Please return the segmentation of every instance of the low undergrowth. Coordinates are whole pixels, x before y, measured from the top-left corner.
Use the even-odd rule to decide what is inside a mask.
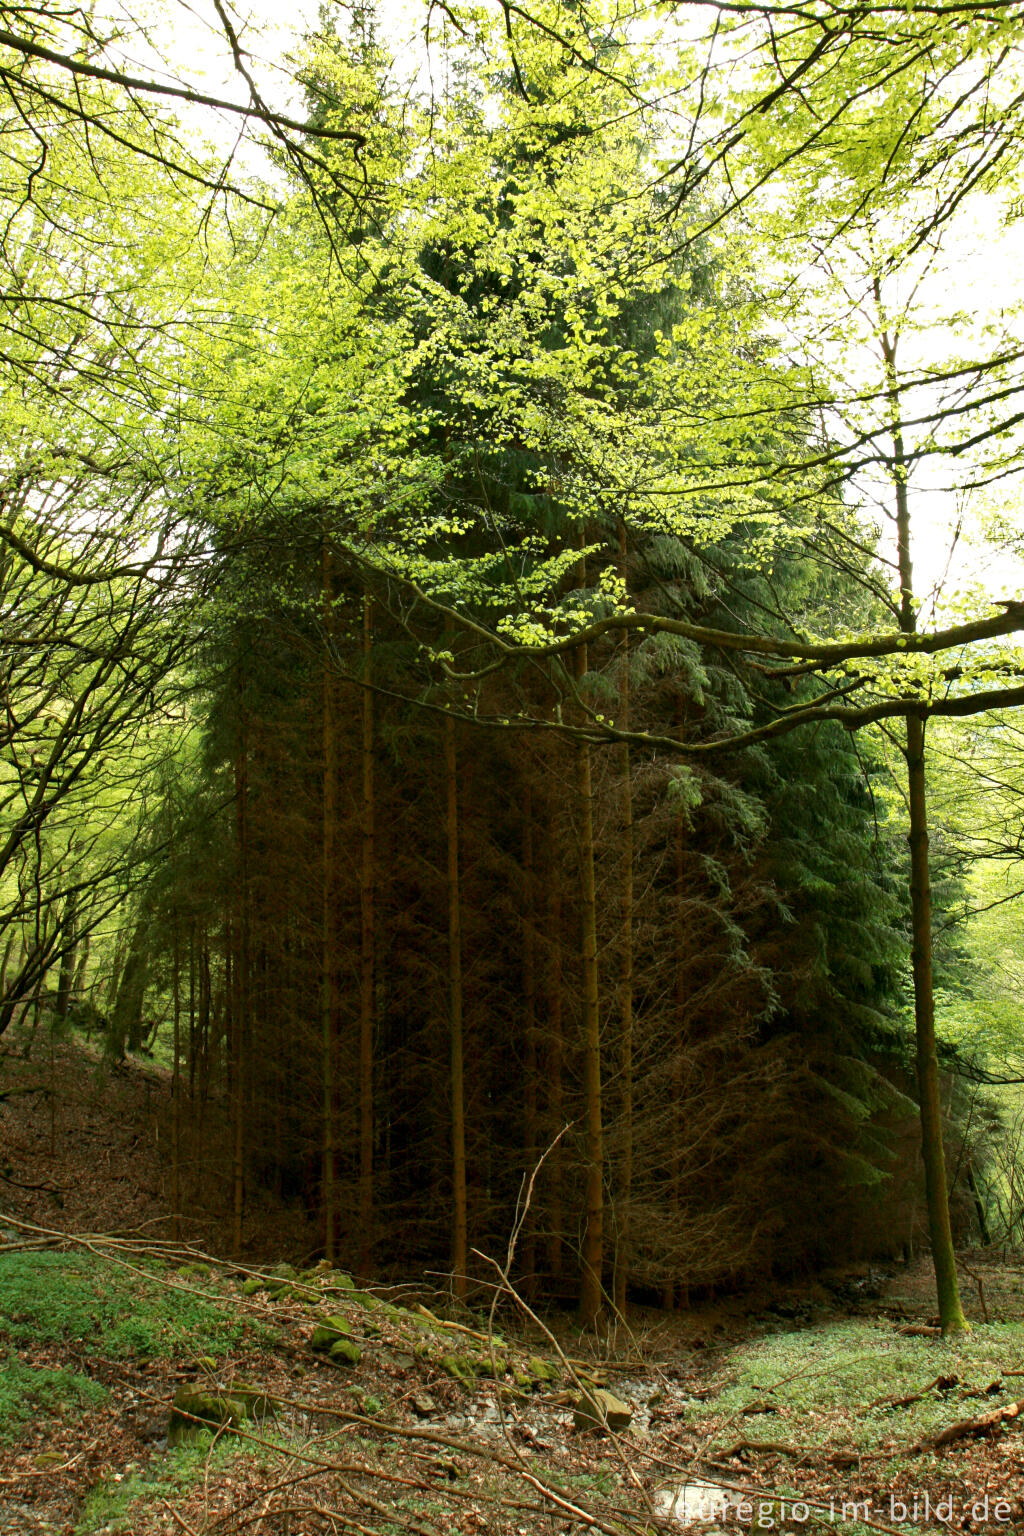
[[[23,1427],[41,1416],[60,1417],[103,1402],[107,1396],[106,1390],[98,1383],[78,1373],[62,1368],[38,1368],[25,1363],[12,1351],[0,1360],[0,1443],[11,1443],[16,1440]]]
[[[149,1275],[135,1265],[131,1270],[89,1252],[0,1251],[0,1333],[17,1346],[75,1341],[108,1358],[165,1358],[190,1353],[218,1358],[236,1346],[246,1328],[245,1319],[198,1295],[179,1289],[168,1291],[152,1261]],[[201,1288],[203,1281],[190,1278],[190,1290]]]
[[[887,1323],[857,1321],[769,1337],[742,1348],[717,1379],[712,1396],[694,1412],[694,1417],[725,1416],[714,1442],[721,1445],[737,1439],[737,1424],[746,1440],[772,1442],[798,1439],[801,1445],[843,1447],[869,1453],[891,1444],[895,1435],[909,1446],[928,1439],[955,1420],[983,1413],[987,1404],[1024,1396],[1024,1322],[976,1323],[971,1332],[954,1340],[900,1335]]]

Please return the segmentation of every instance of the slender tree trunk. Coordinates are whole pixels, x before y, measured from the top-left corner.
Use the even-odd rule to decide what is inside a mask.
[[[323,600],[325,639],[322,669],[323,824],[322,829],[322,963],[321,986],[322,1128],[322,1196],[325,1258],[332,1263],[336,1256],[337,1204],[336,1175],[337,1163],[335,1101],[335,1051],[338,1005],[338,957],[336,904],[338,811],[338,756],[335,685],[331,666],[330,643],[333,630],[333,577],[330,556],[325,543],[323,554]]]
[[[71,1000],[77,960],[77,894],[73,891],[68,895],[62,919],[60,943],[61,951],[54,1013],[56,1018],[62,1020],[66,1018]]]
[[[532,787],[527,785],[524,792],[523,809],[523,897],[522,946],[525,1047],[524,1074],[524,1143],[526,1180],[531,1178],[539,1156],[537,1118],[537,1010],[535,885]],[[534,1299],[536,1292],[536,1213],[531,1210],[526,1213],[522,1248],[523,1292],[527,1299]]]
[[[173,968],[172,977],[173,999],[173,1056],[172,1079],[172,1203],[173,1237],[176,1242],[180,1240],[181,1186],[180,1179],[181,1147],[181,1074],[180,1070],[181,1048],[180,1017],[181,990],[180,939],[178,915],[176,910],[173,915]]]
[[[628,743],[622,746],[622,823],[621,1010],[619,1051],[620,1103],[619,1111],[621,1148],[618,1175],[618,1202],[613,1300],[617,1312],[624,1313],[629,1274],[633,1155],[633,956],[634,846],[631,759]],[[623,636],[623,675],[620,691],[620,717],[624,731],[629,729],[629,637]]]
[[[375,815],[374,716],[372,682],[373,611],[371,598],[366,594],[363,609],[362,773],[362,812],[360,880],[360,924],[359,1129],[360,1158],[359,1169],[360,1266],[365,1275],[372,1269],[374,1234],[374,1067],[375,1001]]]
[[[910,823],[912,960],[914,984],[917,1070],[929,1232],[937,1287],[940,1324],[944,1334],[961,1332],[969,1328],[960,1301],[950,1217],[944,1147],[935,1026],[931,898],[925,762],[925,721],[921,715],[909,710],[906,717],[906,750]],[[900,391],[896,366],[896,339],[883,328],[881,334],[891,414],[892,476],[895,495],[900,586],[900,630],[910,635],[916,631],[907,464],[902,428]],[[880,284],[876,281],[875,294],[881,319],[882,312]]]
[[[446,715],[444,726],[447,858],[450,1058],[451,1126],[453,1205],[452,1261],[455,1293],[461,1297],[465,1295],[468,1256],[463,1042],[463,1002],[461,913],[459,879],[459,844],[457,758],[454,720]]]
[[[581,1258],[580,1316],[585,1326],[595,1323],[603,1307],[602,1275],[604,1247],[602,1090],[597,943],[596,886],[594,858],[593,805],[590,747],[585,741],[576,747],[579,885],[582,975],[582,1035],[585,1153],[584,1227]],[[575,656],[577,682],[583,679],[587,670],[586,647],[578,647]]]
[[[942,1116],[935,1025],[931,935],[932,927],[924,753],[925,729],[922,717],[908,714],[906,724],[910,816],[912,956],[914,982],[918,1085],[929,1231],[938,1295],[940,1324],[944,1333],[961,1332],[968,1327],[960,1302],[950,1215],[942,1126]]]
[[[16,935],[12,932],[8,937],[4,950],[2,961],[0,965],[0,1000],[4,999],[6,988],[6,980],[9,963],[16,941]]]
[[[85,990],[91,943],[91,936],[87,931],[77,946],[77,959],[72,986],[72,996],[77,998],[82,996]],[[2,995],[2,983],[0,983],[0,995]]]
[[[563,1023],[562,908],[559,867],[552,844],[548,865],[548,937],[550,945],[550,957],[547,975],[547,1010],[549,1034],[548,1079],[549,1124],[556,1136],[563,1130],[564,1122],[563,1060],[564,1056]],[[560,1279],[563,1269],[563,1237],[564,1215],[563,1180],[564,1167],[562,1145],[558,1142],[547,1161],[549,1188],[548,1217],[547,1266],[553,1279]]]
[[[979,1228],[979,1235],[984,1246],[990,1246],[992,1239],[987,1214],[981,1190],[978,1183],[971,1164],[968,1160],[966,1167],[966,1180],[974,1205]]]
[[[240,741],[235,766],[235,801],[238,856],[237,923],[238,951],[233,964],[234,994],[232,1010],[234,1031],[233,1102],[233,1242],[236,1253],[241,1253],[245,1196],[245,1161],[247,1049],[249,1041],[250,982],[249,864],[248,749],[248,734],[244,700],[240,699]]]
[[[681,815],[677,823],[674,847],[674,882],[678,909],[674,984],[676,1025],[672,1040],[673,1057],[670,1064],[671,1098],[669,1108],[670,1142],[668,1161],[670,1173],[669,1198],[672,1210],[674,1231],[679,1232],[680,1220],[682,1169],[681,1151],[682,1139],[681,1109],[683,1084],[682,1061],[682,1026],[686,1002],[686,981],[683,927],[685,864],[685,822]],[[667,1310],[674,1310],[677,1299],[677,1280],[673,1277],[667,1280],[662,1290],[662,1306]]]

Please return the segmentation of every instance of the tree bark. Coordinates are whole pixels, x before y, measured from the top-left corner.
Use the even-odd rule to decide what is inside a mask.
[[[910,827],[912,960],[915,1006],[916,1059],[929,1234],[936,1280],[940,1325],[944,1334],[963,1332],[969,1328],[960,1301],[950,1217],[944,1147],[935,1026],[931,896],[925,760],[925,718],[909,709],[906,715],[906,748]],[[902,428],[900,390],[896,364],[896,340],[884,326],[880,284],[876,279],[875,291],[887,384],[892,445],[891,472],[895,496],[900,597],[899,626],[902,634],[916,634],[907,460]]]
[[[363,605],[363,648],[362,729],[362,794],[360,892],[359,1154],[359,1213],[360,1235],[359,1259],[362,1272],[367,1275],[372,1267],[374,1235],[374,1079],[375,989],[375,815],[374,716],[372,682],[373,611],[371,598],[366,594]]]
[[[603,1307],[604,1220],[602,1094],[595,868],[594,863],[593,805],[590,748],[585,741],[576,746],[578,829],[578,856],[582,977],[582,1034],[585,1153],[584,1228],[581,1255],[580,1317],[585,1327],[596,1323]],[[586,648],[580,647],[575,654],[576,681],[582,680],[587,670]]]
[[[524,790],[523,811],[523,848],[522,852],[523,886],[522,949],[524,1009],[524,1144],[526,1181],[530,1181],[538,1159],[537,1094],[537,1011],[535,886],[532,789],[528,784]],[[536,1212],[531,1209],[525,1213],[522,1251],[523,1293],[530,1301],[536,1296]]]
[[[453,1211],[452,1253],[453,1282],[456,1295],[463,1298],[466,1294],[468,1253],[464,1087],[462,947],[459,872],[458,770],[454,719],[447,715],[444,724],[444,755],[446,799],[450,1063],[452,1189]]]
[[[322,1078],[322,1200],[325,1259],[332,1263],[336,1257],[337,1206],[336,1175],[337,1160],[335,1112],[335,1047],[338,1019],[338,956],[336,903],[338,815],[338,756],[335,685],[331,663],[330,644],[333,627],[333,576],[330,556],[325,542],[322,558],[322,596],[325,636],[322,666],[322,869],[321,1050]]]
[[[621,1147],[617,1183],[618,1195],[613,1301],[617,1314],[624,1315],[630,1263],[631,1212],[633,1165],[633,1001],[634,841],[631,755],[628,742],[621,747],[621,862],[622,866],[621,917],[620,1033],[619,1046],[620,1097],[619,1110]],[[623,730],[630,730],[630,651],[628,631],[623,631],[620,644],[619,714]],[[620,573],[625,583],[627,577],[627,555],[625,526],[620,519],[619,528]]]
[[[548,878],[548,936],[550,956],[547,972],[547,1012],[549,1035],[547,1098],[550,1128],[557,1137],[564,1125],[563,1057],[564,1053],[563,1024],[562,907],[560,874],[552,840],[547,866]],[[547,1203],[547,1267],[553,1279],[560,1279],[563,1269],[563,1174],[564,1168],[561,1142],[553,1147],[547,1162],[549,1197]]]

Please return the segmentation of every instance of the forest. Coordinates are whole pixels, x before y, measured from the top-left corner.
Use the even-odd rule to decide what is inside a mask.
[[[946,1349],[991,1321],[977,1254],[1017,1265],[1024,1245],[1024,956],[1015,903],[1024,893],[1024,283],[1024,15],[1018,0],[537,0],[301,6],[46,1],[0,6],[0,1233],[15,1251],[73,1252],[83,1230],[232,1266],[274,1296],[301,1273],[354,1274],[368,1297],[422,1284],[471,1332],[501,1292],[535,1319],[566,1317],[595,1347],[639,1316],[678,1326],[716,1304],[815,1286],[823,1274],[924,1269],[927,1323]],[[155,1200],[140,1227],[119,1217],[77,1116],[86,1096],[129,1131]]]

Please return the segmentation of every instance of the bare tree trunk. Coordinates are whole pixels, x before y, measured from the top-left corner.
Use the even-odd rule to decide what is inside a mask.
[[[250,981],[248,765],[247,724],[244,701],[240,698],[240,739],[235,765],[235,802],[238,857],[237,922],[238,952],[234,960],[234,994],[232,1011],[234,1030],[233,1094],[233,1243],[236,1254],[241,1252],[245,1193],[246,1061],[249,1031]]]
[[[522,943],[525,1046],[524,1123],[525,1177],[530,1178],[538,1160],[537,1097],[537,992],[535,927],[536,923],[532,788],[528,783],[524,790],[523,813],[523,894]],[[536,1213],[529,1210],[526,1214],[522,1250],[523,1292],[528,1300],[536,1296]]]
[[[562,903],[557,862],[552,848],[548,865],[548,937],[551,948],[547,976],[547,1011],[549,1032],[548,1099],[550,1125],[556,1135],[562,1130],[564,1122],[563,1060],[564,1056],[563,1023],[562,912]],[[547,1266],[553,1279],[560,1279],[563,1268],[563,1231],[564,1217],[562,1144],[554,1146],[547,1163],[549,1186],[548,1217]]]
[[[670,1172],[669,1196],[675,1217],[674,1227],[678,1232],[681,1195],[682,1164],[680,1150],[682,1141],[681,1108],[683,1083],[681,1065],[682,1044],[681,1035],[686,999],[686,980],[683,956],[682,914],[684,909],[685,823],[680,815],[674,845],[674,882],[678,909],[677,924],[675,976],[675,999],[676,1027],[673,1033],[673,1046],[676,1054],[670,1065],[671,1101],[669,1108],[670,1144],[668,1160]],[[662,1290],[662,1306],[668,1311],[676,1306],[676,1277],[667,1280]]]
[[[921,715],[909,710],[906,717],[906,749],[910,822],[912,961],[914,984],[917,1071],[929,1233],[936,1279],[940,1324],[944,1334],[961,1332],[969,1328],[960,1301],[950,1217],[944,1148],[935,1027],[931,897],[925,761],[925,721]],[[876,278],[875,291],[888,391],[892,445],[891,471],[895,496],[900,586],[899,627],[904,634],[916,632],[907,462],[902,428],[900,388],[896,364],[897,339],[885,328],[880,283]]]
[[[576,749],[578,829],[578,852],[582,977],[582,1029],[585,1161],[584,1226],[581,1257],[580,1315],[584,1326],[595,1323],[603,1308],[603,1142],[595,867],[594,862],[593,799],[589,745],[582,741]],[[586,647],[578,647],[575,653],[576,681],[582,680],[587,670]]]
[[[173,1047],[172,1092],[172,1233],[175,1242],[180,1240],[181,1183],[180,1178],[181,1146],[181,1081],[180,1062],[181,1056],[180,1009],[180,938],[177,910],[173,914]]]
[[[77,894],[72,890],[67,897],[61,921],[60,956],[54,1014],[56,1018],[62,1020],[66,1018],[70,1005],[77,961]]]
[[[360,884],[360,924],[359,1131],[360,1153],[359,1172],[360,1268],[365,1275],[372,1269],[374,1237],[374,1066],[375,1000],[375,819],[374,718],[372,682],[373,611],[371,598],[366,594],[363,609],[362,770],[362,810]]]
[[[322,1196],[325,1258],[332,1263],[336,1256],[337,1204],[336,1175],[337,1160],[335,1110],[335,1049],[338,1019],[338,958],[336,905],[338,809],[338,756],[335,688],[330,650],[333,627],[333,576],[330,556],[325,543],[323,554],[322,593],[325,635],[322,671],[323,822],[322,827],[322,961],[321,990],[322,1132]]]
[[[459,880],[459,837],[455,724],[451,716],[446,716],[444,726],[447,856],[450,1058],[453,1217],[452,1262],[455,1294],[465,1296],[468,1254],[463,1041],[463,1000],[461,914]]]
[[[910,813],[912,956],[914,978],[917,1071],[929,1230],[937,1288],[940,1324],[944,1333],[961,1332],[969,1328],[960,1301],[951,1226],[942,1127],[942,1116],[935,1027],[933,971],[931,939],[932,927],[924,752],[925,730],[922,717],[908,714],[906,724],[908,781]]]
[[[633,1156],[633,1004],[634,982],[633,970],[634,844],[631,756],[628,743],[622,745],[622,819],[621,998],[621,1015],[619,1048],[621,1148],[618,1173],[618,1195],[613,1302],[618,1313],[624,1314],[629,1273]],[[624,632],[621,643],[620,721],[622,730],[630,729],[629,633]],[[620,546],[622,570],[625,576],[625,534],[620,524]]]

